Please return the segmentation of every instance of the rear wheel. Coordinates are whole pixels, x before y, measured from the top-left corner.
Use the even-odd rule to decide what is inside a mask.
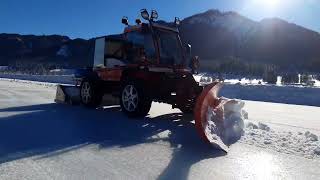
[[[88,107],[96,107],[100,105],[101,103],[103,94],[102,94],[100,89],[99,88],[98,84],[93,82],[93,81],[88,80],[84,80],[81,84],[80,89],[80,96],[82,104],[83,104]]]
[[[123,84],[120,97],[120,103],[122,110],[127,116],[132,117],[143,117],[147,115],[151,107],[152,101],[151,99],[147,97],[142,86],[137,83],[128,81]]]

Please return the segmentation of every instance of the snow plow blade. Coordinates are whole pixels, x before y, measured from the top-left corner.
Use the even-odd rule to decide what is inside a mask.
[[[77,86],[67,85],[58,85],[57,88],[55,100],[56,103],[68,104],[72,104],[72,105],[81,103],[80,102],[80,91],[78,87]]]
[[[220,149],[226,152],[228,151],[228,147],[221,141],[220,142],[219,138],[217,134],[212,134],[212,132],[210,132],[208,128],[209,124],[208,119],[208,114],[211,108],[212,109],[216,109],[220,104],[220,100],[218,97],[219,90],[221,89],[222,85],[220,82],[216,82],[206,86],[198,98],[196,104],[194,111],[195,113],[195,122],[197,131],[201,138],[207,142],[208,143],[212,144],[215,148]],[[224,119],[220,119],[221,122]],[[218,123],[220,122],[216,122],[214,123]]]
[[[235,99],[230,99],[223,97],[218,97],[218,94],[222,86],[221,82],[216,82],[206,86],[198,98],[196,104],[194,111],[195,113],[195,120],[196,128],[201,138],[212,145],[216,148],[227,152],[230,145],[238,141],[244,133],[244,120],[248,118],[248,113],[244,110],[245,102],[241,100]]]
[[[224,121],[223,112],[223,108],[221,111],[219,107],[223,105],[223,100],[217,97],[220,89],[221,89],[222,85],[220,82],[214,82],[214,83],[207,85],[202,92],[198,98],[194,109],[195,123],[197,131],[202,139],[207,142],[213,145],[215,148],[220,149],[226,152],[228,151],[228,148],[221,139],[220,134],[216,132],[212,128],[212,127],[216,128],[223,127],[223,119]],[[208,121],[211,112],[216,113],[213,121]]]

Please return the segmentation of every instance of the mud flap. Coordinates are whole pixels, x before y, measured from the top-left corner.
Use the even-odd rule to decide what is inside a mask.
[[[219,108],[223,106],[223,99],[218,98],[218,93],[222,86],[222,83],[216,82],[206,86],[198,98],[196,104],[194,111],[196,129],[202,139],[211,144],[216,148],[228,152],[228,146],[224,144],[221,138],[221,134],[218,130],[223,128],[223,119],[224,121],[223,113],[223,109]],[[212,121],[208,121],[209,118]]]
[[[76,86],[64,85],[58,85],[57,88],[55,100],[56,103],[69,104],[75,105],[76,104],[80,104],[80,88]]]

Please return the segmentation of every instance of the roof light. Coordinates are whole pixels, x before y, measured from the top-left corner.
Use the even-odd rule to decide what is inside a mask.
[[[180,19],[177,17],[175,17],[175,22],[176,26],[179,26],[180,24]]]
[[[149,14],[147,10],[145,9],[141,9],[140,13],[141,13],[142,18],[146,20],[150,20]]]
[[[140,19],[138,17],[135,22],[136,22],[137,25],[140,25],[142,23]]]
[[[122,24],[128,25],[128,17],[124,16],[122,19]]]
[[[158,18],[158,14],[156,10],[152,10],[151,15],[151,19],[157,19]]]

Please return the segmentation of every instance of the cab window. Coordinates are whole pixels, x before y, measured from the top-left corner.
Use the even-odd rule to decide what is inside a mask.
[[[135,56],[130,58],[144,58],[149,61],[154,62],[156,61],[156,53],[152,36],[150,33],[133,32],[129,32],[128,34],[127,32],[127,38],[129,43],[131,47],[128,48],[128,56]]]
[[[160,62],[161,64],[172,65],[181,65],[183,62],[183,54],[180,42],[179,41],[177,33],[167,31],[157,30],[156,32],[159,39],[160,51]]]
[[[122,59],[124,58],[123,43],[124,42],[112,40],[108,40],[106,41],[105,52],[105,58],[109,58]]]

